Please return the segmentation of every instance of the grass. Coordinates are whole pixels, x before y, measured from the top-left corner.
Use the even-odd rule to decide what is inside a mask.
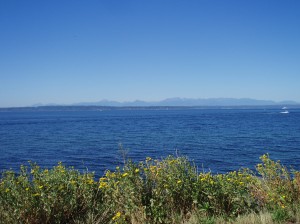
[[[135,224],[144,223],[182,223],[186,224],[203,223],[289,223],[300,223],[300,172],[292,171],[281,165],[279,161],[272,161],[267,153],[261,157],[261,163],[256,166],[256,172],[246,169],[230,172],[225,174],[199,173],[196,166],[185,157],[167,157],[161,160],[155,160],[148,158],[139,163],[127,161],[123,167],[118,167],[114,170],[108,170],[99,180],[95,180],[94,173],[90,172],[81,172],[71,167],[66,167],[60,163],[51,169],[42,169],[36,164],[32,163],[27,167],[22,165],[18,173],[10,170],[3,172],[0,182],[0,223],[131,223]]]

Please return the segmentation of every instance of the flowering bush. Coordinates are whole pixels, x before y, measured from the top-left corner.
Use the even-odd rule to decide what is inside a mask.
[[[19,175],[12,171],[5,171],[3,175],[0,186],[0,196],[2,216],[2,220],[9,219],[24,223],[41,223],[41,219],[45,223],[69,223],[76,219],[84,219],[87,212],[93,209],[100,211],[102,198],[101,191],[98,191],[97,184],[94,180],[93,173],[82,173],[72,168],[67,168],[60,163],[52,169],[42,169],[35,164],[31,164],[30,168],[21,166]]]
[[[299,212],[300,202],[300,173],[296,171],[290,171],[278,162],[272,161],[267,154],[260,158],[262,163],[257,165],[257,174],[247,169],[230,172],[225,174],[199,173],[195,165],[184,157],[174,157],[170,156],[161,160],[154,160],[148,157],[145,161],[138,163],[127,161],[123,167],[118,167],[113,171],[108,170],[99,180],[95,180],[94,173],[80,172],[73,168],[67,168],[61,163],[51,169],[42,169],[32,162],[29,167],[21,166],[19,173],[10,170],[3,173],[0,182],[0,219],[2,223],[132,223],[185,223],[190,220],[194,220],[194,223],[201,223],[216,217],[222,217],[226,220],[232,220],[244,214],[266,211],[271,212],[274,221],[281,222],[285,221],[296,222],[300,221]]]

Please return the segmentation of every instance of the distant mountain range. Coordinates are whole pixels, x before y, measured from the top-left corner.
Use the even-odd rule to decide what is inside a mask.
[[[293,101],[285,101],[277,102],[269,100],[259,100],[247,98],[209,98],[205,99],[199,98],[200,99],[186,98],[169,98],[161,101],[155,101],[151,102],[136,100],[137,101],[121,102],[115,101],[103,100],[96,102],[85,102],[73,104],[70,106],[98,106],[121,107],[138,107],[159,106],[262,106],[267,105],[296,105],[300,103]],[[54,106],[53,104],[46,106]]]

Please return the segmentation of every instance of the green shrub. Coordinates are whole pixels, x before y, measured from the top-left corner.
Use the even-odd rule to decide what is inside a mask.
[[[257,183],[253,188],[252,194],[261,205],[261,206],[265,206],[269,209],[275,209],[280,208],[284,209],[289,206],[291,206],[299,202],[300,193],[299,188],[299,173],[297,172],[291,173],[287,168],[280,164],[280,160],[276,162],[270,159],[268,153],[260,157],[262,163],[257,165],[256,169],[261,177]]]
[[[189,162],[187,158],[181,157],[177,158],[169,156],[165,159],[160,161],[147,158],[144,165],[145,195],[147,198],[145,206],[146,206],[148,216],[149,216],[152,223],[172,223],[177,214],[184,216],[194,208],[195,204],[193,198],[193,192],[195,192],[197,185],[197,174],[196,167]]]
[[[290,171],[281,164],[270,159],[268,154],[261,156],[262,163],[257,165],[257,175],[247,169],[221,174],[199,173],[196,166],[184,157],[167,157],[161,160],[154,160],[147,157],[145,161],[138,163],[127,161],[122,168],[118,167],[113,171],[108,170],[99,180],[95,181],[94,173],[86,172],[81,172],[73,168],[68,168],[60,163],[51,169],[42,169],[37,165],[33,163],[28,167],[22,165],[18,173],[10,170],[3,173],[0,182],[0,223],[120,223],[152,223],[236,223],[247,223],[248,217],[252,217],[252,223],[263,218],[271,222],[300,222],[299,210],[300,206],[300,173],[296,171]]]
[[[35,164],[31,164],[29,171],[26,166],[21,166],[19,175],[12,171],[4,172],[1,180],[0,191],[0,203],[1,210],[8,214],[3,218],[11,219],[21,223],[41,223],[41,219],[43,223],[71,223],[77,219],[84,219],[88,212],[101,210],[102,193],[98,190],[98,185],[94,180],[94,173],[86,173],[82,174],[78,171],[72,168],[66,168],[60,162],[57,166],[50,170],[46,169],[43,170]]]
[[[212,175],[211,173],[200,173],[197,185],[197,200],[199,205],[198,207],[202,210],[206,212],[211,215],[217,215],[236,216],[240,214],[246,213],[250,211],[257,211],[257,204],[255,200],[250,196],[249,191],[251,185],[255,182],[255,178],[250,174],[248,170],[245,170],[237,172],[236,171],[225,174]]]

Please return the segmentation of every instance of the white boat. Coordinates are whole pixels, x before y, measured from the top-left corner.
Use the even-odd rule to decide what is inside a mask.
[[[285,110],[280,112],[282,114],[286,114],[290,113],[287,109],[287,107],[284,107],[280,109]]]
[[[287,110],[288,108],[284,106],[283,108],[282,106],[282,110],[285,110],[280,112],[282,114],[288,114],[290,112]]]
[[[279,113],[285,114],[288,114],[290,112],[286,110]]]

